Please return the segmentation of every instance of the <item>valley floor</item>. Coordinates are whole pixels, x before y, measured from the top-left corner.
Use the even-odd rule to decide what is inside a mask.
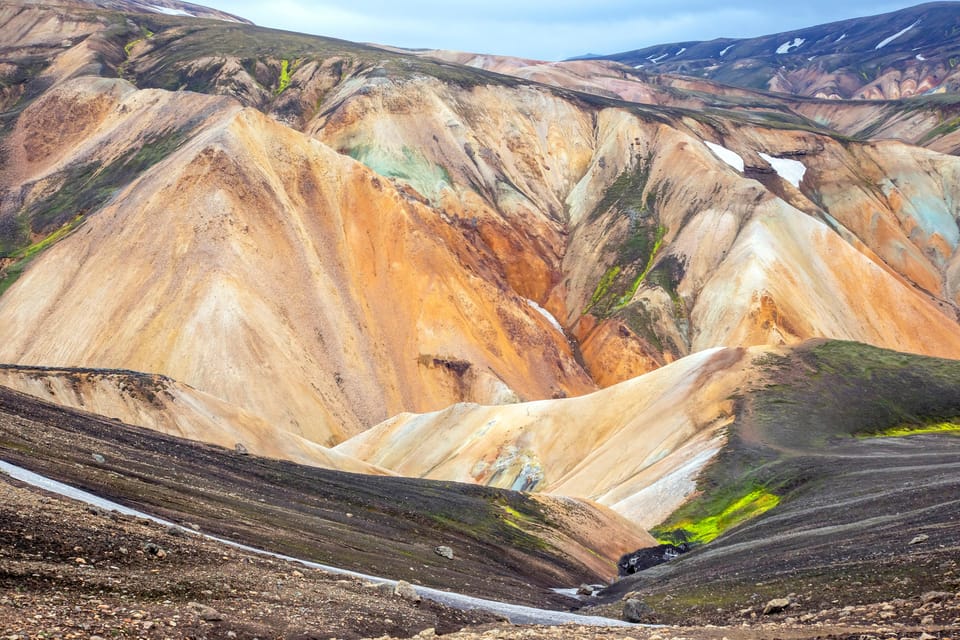
[[[0,475],[0,632],[5,639],[50,638],[397,638],[445,636],[455,640],[471,640],[475,638],[584,639],[614,638],[644,640],[676,638],[719,639],[799,638],[960,638],[960,594],[942,593],[911,599],[821,611],[804,624],[790,612],[765,617],[745,612],[741,626],[681,626],[610,628],[569,625],[553,627],[511,625],[486,612],[464,612],[426,601],[412,603],[371,582],[304,568],[298,564],[257,556],[158,524],[49,495]],[[947,624],[917,624],[917,616],[933,615]]]

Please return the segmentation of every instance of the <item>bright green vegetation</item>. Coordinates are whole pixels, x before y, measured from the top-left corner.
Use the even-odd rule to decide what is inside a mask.
[[[145,27],[141,27],[141,36],[127,42],[124,46],[124,50],[126,59],[117,67],[117,75],[121,78],[127,78],[128,73],[127,73],[130,63],[130,58],[133,48],[139,43],[151,38],[155,35],[152,31]]]
[[[0,230],[0,257],[12,258],[13,262],[0,274],[0,295],[9,288],[36,255],[68,234],[88,215],[102,207],[124,186],[175,150],[185,139],[184,132],[170,131],[146,140],[140,148],[130,150],[106,165],[95,162],[73,165],[57,176],[59,186],[48,190],[45,196],[32,202],[13,217]],[[30,243],[31,236],[41,236],[40,240]]]
[[[285,59],[289,73],[295,69],[295,64],[334,58],[343,62],[341,77],[358,73],[380,72],[395,78],[427,76],[466,88],[483,85],[499,85],[514,86],[530,83],[519,79],[465,66],[436,61],[341,40],[264,28],[245,24],[190,20],[158,14],[136,18],[155,33],[153,38],[155,55],[149,60],[139,60],[135,72],[138,86],[213,93],[217,90],[220,67],[229,58],[239,59],[249,72],[258,60],[271,65],[280,59],[281,69],[278,85],[277,78],[252,76],[263,86],[274,86],[277,95],[287,88],[289,80],[285,81],[282,66]],[[202,59],[212,61],[207,65],[192,65],[188,63]]]
[[[185,139],[184,133],[177,131],[171,131],[146,139],[139,149],[132,149],[105,165],[95,162],[70,167],[61,174],[63,181],[60,187],[45,198],[32,204],[27,211],[33,230],[41,232],[53,226],[58,227],[74,216],[96,210],[112,198],[119,189],[174,151]]]
[[[591,313],[600,318],[607,318],[628,306],[636,292],[654,267],[668,229],[660,223],[656,214],[657,193],[654,189],[646,192],[652,158],[643,159],[638,156],[634,168],[623,171],[606,192],[598,205],[590,215],[592,221],[605,215],[611,217],[610,224],[621,224],[624,216],[628,219],[626,237],[617,237],[605,246],[605,253],[614,257],[614,263],[607,267],[597,284],[583,313]]]
[[[584,313],[590,312],[598,303],[606,297],[611,286],[621,271],[621,267],[615,265],[607,269],[595,288],[588,306],[584,309]]]
[[[919,425],[905,424],[878,432],[870,434],[865,437],[902,437],[921,434],[942,433],[960,433],[960,422],[954,421],[948,421]]]
[[[663,225],[657,225],[655,233],[654,243],[649,253],[649,257],[643,271],[636,277],[627,290],[619,299],[614,309],[614,312],[624,308],[630,302],[640,285],[644,280],[652,268],[655,260],[661,247],[663,239],[668,229]]]
[[[617,248],[616,263],[607,268],[595,287],[584,313],[591,313],[600,318],[607,318],[627,307],[638,289],[653,269],[659,255],[667,229],[664,225],[657,223],[652,215],[650,219],[635,222],[629,235]]]
[[[19,250],[12,255],[14,262],[6,269],[0,272],[0,297],[17,280],[34,257],[66,236],[76,228],[82,221],[82,215],[78,214],[75,218],[41,240]]]
[[[652,162],[652,155],[644,160],[638,156],[634,168],[623,171],[605,193],[603,197],[589,217],[593,221],[614,207],[621,211],[641,215],[650,208],[651,203],[644,199],[644,194],[649,178],[650,166]]]
[[[954,132],[960,127],[960,115],[946,120],[937,125],[937,126],[926,133],[918,142],[920,144],[924,144],[944,135]]]
[[[683,542],[708,543],[727,530],[761,514],[775,507],[780,501],[780,497],[762,488],[756,488],[739,497],[727,496],[709,501],[692,503],[674,513],[668,521],[654,529],[653,533],[661,543],[676,543]]]
[[[277,87],[275,91],[276,96],[282,93],[288,88],[291,81],[290,70],[290,61],[287,59],[281,59],[281,65],[280,74]]]

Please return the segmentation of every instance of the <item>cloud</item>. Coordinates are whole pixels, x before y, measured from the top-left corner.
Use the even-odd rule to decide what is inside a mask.
[[[585,3],[580,0],[491,0],[462,2],[358,0],[345,3],[311,2],[307,0],[276,0],[266,3],[243,0],[212,0],[205,4],[246,17],[260,25],[363,42],[374,42],[412,48],[441,48],[545,59],[561,59],[585,53],[613,53],[661,43],[731,37],[758,36],[851,17],[880,13],[911,5],[910,1],[878,4],[864,0],[849,0],[840,4],[832,0],[808,0],[803,3],[771,3],[767,0],[731,0],[721,3],[711,0],[636,1],[606,0]]]

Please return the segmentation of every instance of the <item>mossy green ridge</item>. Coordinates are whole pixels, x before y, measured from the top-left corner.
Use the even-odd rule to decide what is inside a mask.
[[[694,617],[728,625],[737,618],[736,611],[791,592],[811,594],[807,611],[815,612],[832,602],[857,604],[918,596],[943,584],[942,550],[960,546],[960,501],[960,442],[955,429],[960,423],[960,362],[894,352],[851,342],[815,340],[791,349],[754,358],[755,378],[733,397],[736,413],[720,452],[699,476],[694,497],[653,530],[662,541],[699,543],[690,553],[627,578],[610,588],[611,599],[633,591],[656,611],[656,621],[667,623]],[[935,540],[936,547],[908,544],[920,532]]]
[[[895,427],[871,434],[864,437],[878,437],[882,438],[891,437],[902,437],[925,434],[944,433],[960,433],[960,420],[956,420],[945,422],[938,422],[927,424],[918,425],[906,424]]]
[[[83,218],[83,214],[79,214],[52,233],[38,241],[17,251],[11,256],[14,261],[9,267],[0,271],[0,297],[18,279],[32,259],[41,252],[65,237],[81,224]]]
[[[850,342],[831,341],[810,344],[783,357],[769,354],[754,361],[771,383],[738,398],[738,418],[729,429],[727,444],[698,480],[699,494],[655,528],[655,535],[669,541],[708,542],[728,528],[764,512],[817,478],[818,464],[805,464],[803,456],[829,450],[833,441],[867,436],[900,435],[946,432],[960,429],[953,420],[960,414],[960,362],[909,355]]]
[[[607,190],[601,200],[594,209],[589,218],[593,221],[608,212],[612,207],[616,207],[619,211],[635,214],[641,214],[649,208],[649,202],[643,198],[647,186],[652,160],[652,155],[645,158],[637,156],[635,164],[632,168],[624,170]]]
[[[654,233],[653,245],[649,250],[649,256],[642,272],[635,278],[626,291],[618,300],[616,305],[614,306],[613,311],[617,311],[629,304],[640,285],[646,278],[653,266],[655,260],[661,247],[667,228],[663,225],[657,225],[656,229]]]
[[[625,216],[627,231],[625,236],[616,236],[606,244],[604,252],[613,262],[604,271],[583,311],[602,319],[608,318],[627,307],[635,294],[655,265],[668,230],[659,220],[657,214],[657,190],[648,189],[648,184],[651,156],[644,159],[638,155],[635,166],[622,172],[605,193],[599,204],[589,216],[592,221],[606,215],[609,224],[622,224]]]
[[[71,165],[55,177],[57,188],[48,188],[44,196],[30,203],[0,226],[0,258],[10,258],[8,266],[0,271],[0,296],[12,285],[37,254],[66,236],[89,215],[102,207],[123,187],[178,148],[186,138],[186,132],[171,130],[146,139],[140,147],[129,150],[106,165],[95,162]],[[40,237],[35,242],[30,241],[32,237]]]

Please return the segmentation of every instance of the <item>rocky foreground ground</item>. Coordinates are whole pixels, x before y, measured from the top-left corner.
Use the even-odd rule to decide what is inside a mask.
[[[463,612],[426,601],[416,602],[376,583],[338,576],[279,560],[256,556],[159,524],[93,508],[32,489],[4,476],[0,480],[0,635],[3,639],[50,638],[344,638],[428,638],[440,634],[455,640],[482,638],[632,638],[639,640],[750,638],[918,638],[927,640],[960,637],[960,592],[931,592],[915,598],[857,606],[840,606],[814,611],[805,606],[814,594],[794,593],[784,610],[763,614],[764,606],[737,612],[743,621],[712,625],[615,628],[515,626],[485,612]]]

